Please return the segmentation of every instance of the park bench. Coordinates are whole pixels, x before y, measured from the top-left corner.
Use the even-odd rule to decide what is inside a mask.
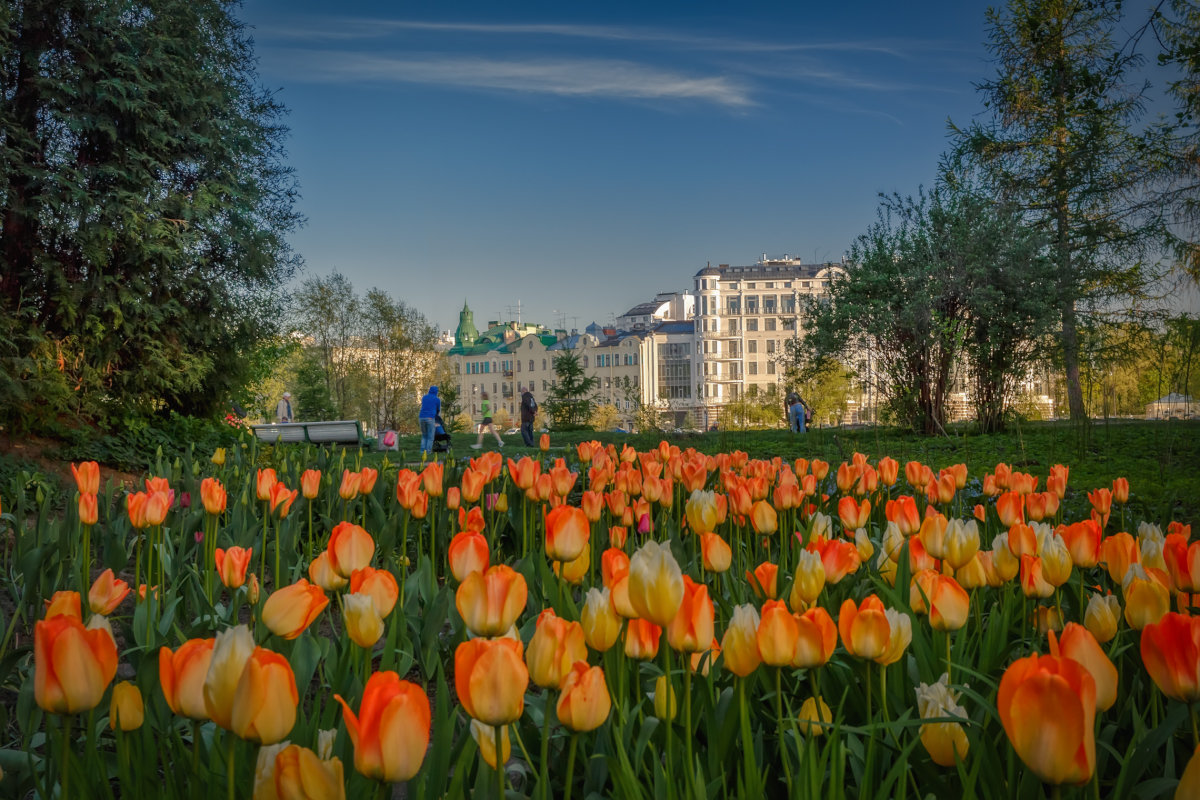
[[[269,443],[358,444],[363,442],[361,423],[355,420],[261,424],[250,426],[260,440]]]

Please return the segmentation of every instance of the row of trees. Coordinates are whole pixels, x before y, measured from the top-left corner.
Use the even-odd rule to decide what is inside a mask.
[[[810,379],[837,361],[855,366],[858,380],[881,394],[894,418],[928,434],[942,429],[954,369],[966,363],[980,426],[998,431],[1019,383],[1035,359],[1060,364],[1071,418],[1083,421],[1090,411],[1085,392],[1089,340],[1121,316],[1153,306],[1181,275],[1200,276],[1200,158],[1200,4],[1190,0],[1163,1],[1132,38],[1115,38],[1127,20],[1114,0],[1011,0],[1005,9],[988,11],[990,46],[998,67],[996,76],[979,86],[989,117],[962,129],[952,126],[954,147],[943,159],[935,187],[914,197],[884,197],[877,222],[855,241],[846,275],[833,281],[829,296],[811,303],[806,337],[783,359],[796,375]],[[1143,109],[1150,87],[1128,85],[1143,59],[1138,48],[1149,40],[1161,44],[1157,60],[1175,71],[1164,89],[1177,108],[1174,117],[1144,121]]]
[[[443,400],[443,417],[448,421],[457,416],[457,388],[442,357],[435,348],[438,331],[417,310],[376,287],[360,295],[344,275],[336,271],[327,276],[306,278],[290,298],[288,352],[271,377],[255,386],[253,414],[271,419],[281,393],[291,389],[297,420],[358,419],[376,430],[416,431],[416,401],[430,384],[437,384]]]

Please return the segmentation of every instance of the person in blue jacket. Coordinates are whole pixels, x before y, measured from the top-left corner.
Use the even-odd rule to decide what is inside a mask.
[[[438,387],[435,385],[430,387],[426,395],[422,397],[418,419],[421,437],[420,444],[423,453],[430,452],[432,448],[436,425],[435,419],[440,412],[440,400],[438,396]]]

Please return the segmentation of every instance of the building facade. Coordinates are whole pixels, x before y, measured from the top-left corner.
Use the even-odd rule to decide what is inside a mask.
[[[697,403],[700,419],[696,421],[706,428],[714,423],[722,407],[741,398],[781,390],[782,372],[775,363],[788,339],[797,338],[803,330],[804,300],[827,296],[830,280],[844,268],[842,263],[807,264],[786,255],[781,258],[769,258],[764,254],[762,259],[750,266],[708,265],[694,275],[694,285],[696,296],[694,334],[700,398]]]

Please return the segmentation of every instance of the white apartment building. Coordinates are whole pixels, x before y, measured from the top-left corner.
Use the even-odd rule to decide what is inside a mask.
[[[695,336],[701,398],[698,403],[701,417],[697,422],[706,427],[715,422],[721,407],[744,396],[753,396],[780,386],[782,376],[776,366],[775,359],[788,339],[797,337],[803,328],[803,299],[826,296],[830,279],[844,269],[842,263],[806,264],[785,254],[782,258],[769,258],[764,254],[762,259],[750,266],[708,265],[694,275],[696,299]]]

